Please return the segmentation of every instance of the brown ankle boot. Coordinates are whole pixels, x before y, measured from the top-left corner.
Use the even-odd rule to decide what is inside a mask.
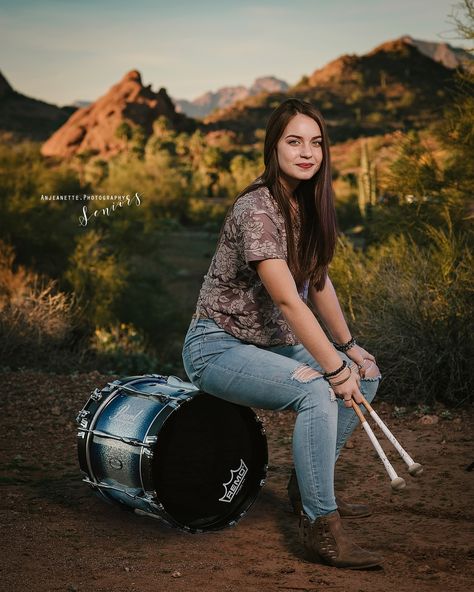
[[[352,504],[347,502],[338,496],[336,496],[336,502],[340,516],[344,518],[359,518],[366,517],[371,515],[371,511],[368,505],[364,504]],[[293,511],[297,515],[299,515],[303,509],[295,470],[293,468],[288,482],[287,489],[288,494]]]
[[[300,516],[299,531],[299,537],[309,560],[314,561],[322,561],[330,566],[354,569],[359,569],[377,566],[383,563],[383,558],[377,554],[365,550],[350,540],[343,528],[341,518],[337,510],[331,513],[315,519],[313,522],[302,512]]]

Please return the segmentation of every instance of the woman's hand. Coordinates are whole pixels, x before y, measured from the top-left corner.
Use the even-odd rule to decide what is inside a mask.
[[[360,346],[356,344],[345,352],[348,357],[355,362],[358,366],[359,372],[361,377],[364,378],[366,372],[372,365],[376,363],[375,357]]]
[[[358,405],[362,403],[362,395],[360,391],[360,379],[357,364],[353,362],[345,368],[341,373],[332,379],[329,379],[329,383],[335,395],[344,400],[344,405],[349,408],[352,407],[352,399],[354,399]],[[349,372],[349,366],[350,368],[350,377],[342,384],[337,386],[333,386],[333,383],[337,383],[346,378]]]

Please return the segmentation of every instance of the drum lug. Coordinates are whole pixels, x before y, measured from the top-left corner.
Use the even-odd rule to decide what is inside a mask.
[[[151,449],[147,448],[144,448],[143,450],[143,454],[149,458],[153,458],[154,454],[154,453]]]
[[[155,497],[152,493],[146,492],[145,493],[143,497],[146,501],[147,501],[155,508],[160,511],[164,511],[164,507],[162,503],[158,502],[157,502]]]
[[[95,388],[91,393],[91,395],[90,395],[93,400],[96,401],[100,400],[102,397],[102,392],[97,388]]]
[[[76,423],[80,425],[81,427],[86,428],[88,424],[88,420],[86,418],[90,415],[90,411],[88,410],[82,409],[78,414],[76,418]]]

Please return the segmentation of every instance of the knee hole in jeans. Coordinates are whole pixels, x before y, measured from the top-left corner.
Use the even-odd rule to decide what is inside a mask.
[[[365,376],[361,379],[370,380],[376,380],[380,378],[381,378],[381,373],[378,367],[375,363],[376,362],[371,362],[370,364],[366,364]]]
[[[309,382],[318,378],[322,378],[322,374],[316,370],[304,363],[295,368],[292,373],[290,377],[300,382],[305,383]]]

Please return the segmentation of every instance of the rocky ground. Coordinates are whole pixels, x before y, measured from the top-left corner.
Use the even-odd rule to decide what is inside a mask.
[[[267,483],[247,515],[234,527],[212,533],[193,535],[174,530],[153,519],[140,517],[103,502],[81,481],[76,452],[76,414],[83,406],[93,388],[104,386],[111,377],[94,373],[70,376],[26,372],[2,373],[3,394],[1,419],[2,447],[2,526],[1,581],[3,590],[33,592],[71,591],[113,592],[181,592],[199,590],[218,592],[334,591],[361,592],[466,591],[473,588],[473,518],[474,514],[472,440],[473,414],[471,410],[406,410],[380,402],[375,407],[408,451],[426,468],[419,480],[408,478],[403,462],[377,432],[392,462],[407,480],[407,488],[398,495],[391,492],[388,479],[364,432],[358,427],[339,459],[336,472],[337,490],[355,500],[369,500],[374,512],[370,518],[344,523],[360,544],[384,554],[385,566],[363,571],[342,570],[308,562],[300,550],[297,533],[297,518],[291,514],[286,494],[286,484],[291,466],[292,413],[259,412],[267,431],[270,459]]]

